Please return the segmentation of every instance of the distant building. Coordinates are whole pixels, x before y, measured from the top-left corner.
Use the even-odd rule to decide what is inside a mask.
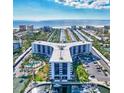
[[[27,34],[29,35],[33,35],[33,31],[34,31],[33,25],[28,25],[27,28]]]
[[[104,32],[109,32],[110,30],[110,26],[104,26]]]
[[[104,26],[105,29],[110,29],[110,26]]]
[[[78,28],[75,26],[76,25],[72,26],[71,27],[72,30],[76,30]]]
[[[34,30],[33,25],[28,25],[27,27],[27,31],[33,31]]]
[[[43,29],[45,32],[50,32],[52,28],[48,26],[44,26]]]
[[[66,2],[66,0],[59,0],[59,2]]]
[[[13,49],[14,51],[13,52],[19,51],[17,50],[20,49],[22,46],[22,40],[21,39],[19,40],[14,40],[13,43]]]
[[[18,30],[19,29],[13,29],[13,33],[16,33]]]
[[[88,26],[87,24],[86,29],[92,30],[96,27],[92,26]]]
[[[19,25],[19,31],[26,31],[26,25]]]
[[[50,80],[54,80],[56,83],[56,81],[61,82],[59,81],[64,82],[70,80],[74,79],[73,78],[73,68],[72,63],[73,65],[72,56],[82,53],[81,54],[89,53],[91,52],[92,44],[91,42],[81,42],[65,43],[54,43],[42,41],[37,41],[32,43],[32,53],[36,53],[46,55],[50,57],[49,63],[50,65],[50,72],[49,70],[50,77],[49,75],[50,79]]]

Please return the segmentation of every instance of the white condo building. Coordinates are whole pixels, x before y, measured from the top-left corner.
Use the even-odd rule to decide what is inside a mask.
[[[91,52],[92,44],[91,42],[81,42],[83,41],[79,42],[65,43],[56,43],[41,41],[36,41],[32,43],[32,53],[35,53],[44,54],[50,57],[49,63],[50,65],[50,79],[56,81],[66,81],[71,80],[73,75],[72,74],[73,69],[72,64],[72,56],[75,55],[76,55],[80,53],[89,53]]]

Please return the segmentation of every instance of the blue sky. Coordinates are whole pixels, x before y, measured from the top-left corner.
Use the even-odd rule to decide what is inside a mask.
[[[66,19],[92,19],[109,20],[109,16],[110,16],[109,12],[110,12],[109,8],[102,9],[88,8],[76,8],[72,6],[56,3],[55,0],[13,0],[13,10],[14,20],[49,20]]]

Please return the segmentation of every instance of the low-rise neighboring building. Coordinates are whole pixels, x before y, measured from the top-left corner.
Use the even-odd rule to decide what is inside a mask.
[[[13,43],[13,49],[14,51],[12,52],[15,52],[22,47],[22,41],[20,40],[14,40]]]

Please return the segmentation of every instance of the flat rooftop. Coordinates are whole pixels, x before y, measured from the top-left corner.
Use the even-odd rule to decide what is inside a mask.
[[[35,44],[49,46],[53,48],[53,52],[50,59],[50,62],[60,62],[58,63],[63,62],[72,62],[72,58],[70,53],[70,49],[71,47],[85,44],[91,44],[91,42],[80,42],[82,41],[78,42],[66,43],[55,43],[43,41],[36,41],[32,43]]]

